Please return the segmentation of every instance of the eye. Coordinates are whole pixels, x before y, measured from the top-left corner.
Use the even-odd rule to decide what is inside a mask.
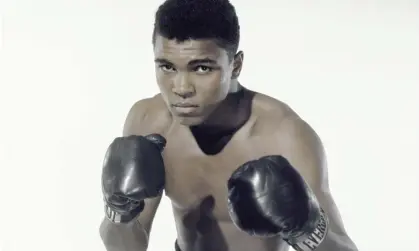
[[[176,71],[174,67],[170,65],[160,65],[159,68],[164,71],[167,72],[172,72]]]
[[[195,68],[195,71],[199,73],[207,73],[212,71],[212,68],[207,66],[199,66]]]

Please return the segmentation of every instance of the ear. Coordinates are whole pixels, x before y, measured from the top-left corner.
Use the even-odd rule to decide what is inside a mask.
[[[234,57],[233,62],[233,66],[232,79],[237,79],[240,75],[242,68],[243,63],[244,55],[243,51],[239,51]]]

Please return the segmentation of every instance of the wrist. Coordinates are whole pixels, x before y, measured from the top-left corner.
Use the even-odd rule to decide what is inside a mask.
[[[329,223],[328,218],[324,210],[320,208],[320,213],[317,217],[316,223],[311,225],[307,227],[303,234],[297,237],[285,239],[285,240],[294,250],[299,251],[312,251],[317,249],[317,248],[323,241],[326,237],[328,232]]]
[[[106,203],[105,204],[104,209],[106,218],[113,223],[118,224],[127,224],[131,222],[137,218],[144,208],[144,201],[143,201],[139,203],[139,206],[132,210],[127,212],[123,212],[114,208]]]

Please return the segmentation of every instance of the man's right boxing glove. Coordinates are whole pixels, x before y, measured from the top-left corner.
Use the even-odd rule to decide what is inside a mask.
[[[107,151],[104,161],[102,173],[102,190],[104,195],[105,205],[105,213],[107,218],[114,223],[127,223],[137,218],[144,207],[144,199],[155,197],[161,193],[165,184],[165,170],[162,156],[161,154],[166,144],[165,138],[157,134],[153,134],[146,136],[136,136],[118,137],[111,143]]]

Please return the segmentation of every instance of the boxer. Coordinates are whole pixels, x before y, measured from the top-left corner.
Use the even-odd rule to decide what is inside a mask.
[[[117,138],[110,144],[103,163],[102,184],[105,209],[105,216],[100,228],[100,234],[107,251],[146,251],[152,223],[163,194],[171,199],[177,232],[177,238],[174,249],[180,251],[283,251],[290,247],[298,251],[353,251],[358,249],[346,232],[328,186],[326,159],[321,141],[313,129],[285,103],[263,94],[245,88],[238,80],[243,64],[243,52],[238,50],[239,38],[239,22],[234,8],[228,0],[167,0],[156,11],[153,40],[157,82],[160,89],[160,94],[136,102],[128,113],[122,136]]]

